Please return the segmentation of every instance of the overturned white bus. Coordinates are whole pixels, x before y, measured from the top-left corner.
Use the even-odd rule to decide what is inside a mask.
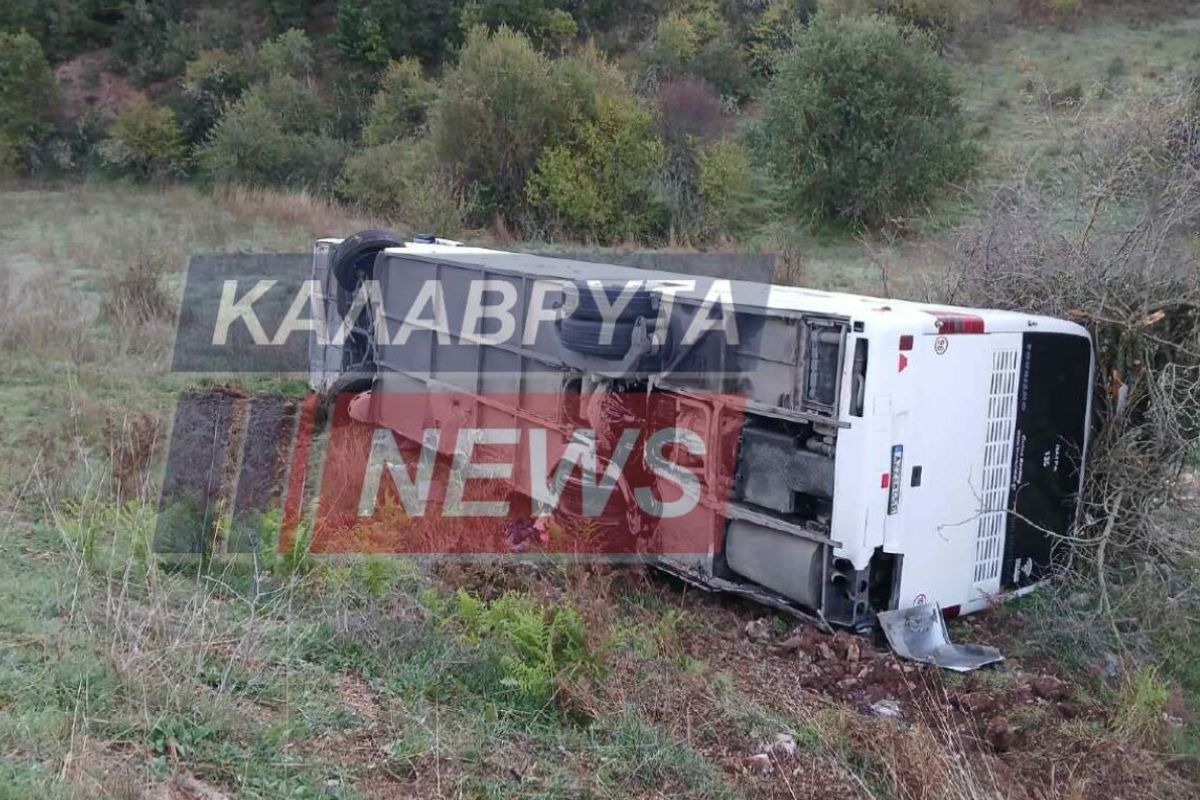
[[[327,330],[344,329],[349,335],[316,340],[311,353],[312,386],[320,391],[360,390],[356,418],[419,442],[444,425],[470,423],[473,434],[533,419],[559,438],[559,454],[588,437],[560,478],[589,462],[595,483],[617,456],[595,453],[595,441],[603,441],[604,403],[578,402],[608,393],[656,398],[656,416],[665,408],[715,445],[662,449],[663,465],[642,471],[653,481],[676,474],[674,493],[691,493],[706,515],[648,514],[636,487],[629,487],[623,519],[641,542],[635,551],[687,581],[856,628],[869,626],[878,612],[936,603],[948,613],[969,613],[1044,580],[1056,536],[1068,533],[1075,517],[1087,441],[1093,361],[1089,334],[1074,323],[1018,313],[954,308],[473,248],[439,240],[401,242],[383,231],[368,232],[315,243],[313,264]],[[535,499],[552,483],[557,464],[516,453],[503,475],[515,491]],[[450,457],[466,440],[461,435],[434,445]],[[681,535],[700,547],[653,546]],[[643,450],[629,447],[622,460],[643,458]],[[519,452],[525,440],[517,435],[506,441]]]

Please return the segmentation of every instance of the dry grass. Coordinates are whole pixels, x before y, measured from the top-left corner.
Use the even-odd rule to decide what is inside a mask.
[[[63,287],[61,279],[50,271],[37,269],[23,270],[0,264],[0,348],[11,354],[62,358],[75,364],[91,360],[96,354],[92,332],[88,325],[88,309],[97,307],[95,300]]]
[[[350,232],[370,228],[387,228],[403,234],[409,231],[402,221],[358,214],[341,205],[303,191],[289,191],[222,185],[214,188],[213,195],[217,203],[241,220],[265,221],[280,227],[306,230],[312,238],[334,235],[344,235]]]

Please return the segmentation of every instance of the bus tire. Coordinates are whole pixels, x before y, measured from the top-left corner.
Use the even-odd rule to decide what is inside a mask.
[[[336,247],[332,255],[331,268],[339,286],[347,292],[352,294],[362,280],[371,276],[375,255],[389,247],[401,247],[404,243],[397,235],[387,230],[374,229],[360,231],[345,239]]]
[[[620,359],[627,354],[631,346],[635,320],[615,322],[611,343],[601,343],[601,336],[603,321],[579,318],[571,316],[562,320],[559,329],[560,343],[567,349],[579,353],[607,358]]]
[[[599,320],[603,319],[592,288],[587,281],[576,281],[574,285],[578,293],[578,304],[570,316],[587,320]],[[639,288],[618,315],[618,320],[631,320],[640,317],[654,318],[655,313],[652,305],[650,292],[643,288]],[[610,304],[618,298],[627,287],[624,281],[601,281],[602,289]]]

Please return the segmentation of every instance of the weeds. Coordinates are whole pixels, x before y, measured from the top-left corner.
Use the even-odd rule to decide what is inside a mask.
[[[153,322],[169,322],[174,319],[177,304],[163,286],[163,279],[174,266],[174,256],[166,252],[151,252],[139,251],[132,258],[116,263],[106,271],[103,277],[105,296],[100,308],[101,317],[127,336]]]
[[[492,601],[482,601],[460,589],[456,596],[455,620],[469,641],[478,641],[493,650],[499,671],[498,688],[520,705],[541,709],[555,699],[561,685],[600,675],[603,662],[585,646],[586,637],[579,613],[570,606],[547,608],[528,596],[510,592]]]

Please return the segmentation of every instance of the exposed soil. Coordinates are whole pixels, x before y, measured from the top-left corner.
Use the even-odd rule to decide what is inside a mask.
[[[1193,798],[1195,789],[1175,774],[1155,755],[1106,732],[1111,725],[1110,712],[1095,699],[1090,689],[1058,673],[1054,664],[1015,659],[959,677],[938,669],[903,661],[865,637],[841,631],[830,634],[810,623],[781,628],[758,608],[721,597],[692,594],[688,606],[711,624],[684,639],[686,651],[736,678],[738,688],[761,706],[794,712],[819,705],[855,712],[844,720],[850,737],[900,769],[912,756],[904,736],[920,730],[932,734],[942,749],[941,763],[959,752],[975,763],[976,774],[993,776],[996,790],[1010,798]],[[1004,644],[988,634],[989,616],[1011,626],[1012,616],[986,613],[971,625],[980,642]],[[925,796],[923,778],[898,775],[904,795]]]

